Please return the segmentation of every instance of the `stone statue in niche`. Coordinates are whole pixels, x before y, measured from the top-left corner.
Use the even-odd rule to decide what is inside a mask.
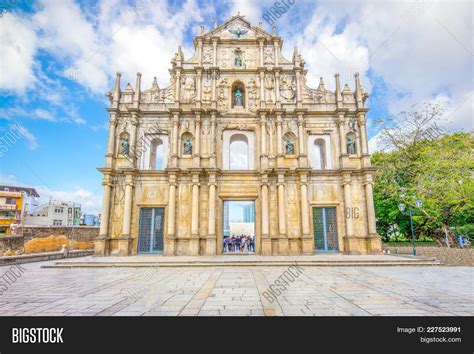
[[[236,53],[235,62],[235,67],[239,68],[242,67],[242,61],[240,56],[240,52],[238,52]]]
[[[186,155],[191,155],[192,153],[192,144],[191,140],[189,136],[188,135],[185,139],[183,146],[183,154]]]
[[[294,144],[290,136],[289,135],[286,139],[285,150],[287,155],[294,155],[295,153]]]
[[[238,107],[242,107],[243,105],[242,93],[239,87],[237,87],[234,94],[234,98],[235,106]]]
[[[271,64],[274,62],[274,58],[273,49],[269,47],[266,47],[264,51],[264,64]]]
[[[355,139],[353,135],[348,135],[347,138],[347,153],[351,155],[357,154],[356,153],[356,144]]]
[[[128,156],[130,148],[129,139],[127,135],[124,135],[121,140],[120,145],[120,153],[125,156]]]

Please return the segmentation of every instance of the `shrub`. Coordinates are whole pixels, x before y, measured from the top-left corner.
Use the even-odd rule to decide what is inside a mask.
[[[419,237],[417,241],[422,242],[433,242],[433,239],[430,237],[426,236],[423,236]]]

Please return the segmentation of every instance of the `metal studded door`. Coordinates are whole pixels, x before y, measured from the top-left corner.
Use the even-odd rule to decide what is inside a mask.
[[[331,207],[327,208],[323,207],[321,208],[313,208],[313,220],[314,232],[315,250],[322,252],[338,252],[338,247],[337,222],[336,217],[336,207]]]
[[[141,208],[140,211],[139,237],[138,242],[138,253],[162,253],[163,249],[164,219],[164,208]]]

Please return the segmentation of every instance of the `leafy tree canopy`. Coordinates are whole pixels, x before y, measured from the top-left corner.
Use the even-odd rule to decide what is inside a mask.
[[[372,155],[372,163],[377,169],[374,191],[374,200],[379,234],[386,236],[392,226],[397,225],[401,232],[408,235],[408,217],[400,213],[398,206],[400,202],[413,206],[416,235],[436,236],[436,230],[441,229],[448,236],[448,227],[454,225],[459,226],[474,223],[474,161],[473,157],[474,147],[473,133],[458,132],[450,134],[440,129],[436,124],[444,112],[440,107],[432,104],[422,106],[410,112],[403,112],[397,117],[386,122],[382,129],[381,140],[386,150]],[[419,199],[424,203],[421,210],[415,209],[415,199]]]

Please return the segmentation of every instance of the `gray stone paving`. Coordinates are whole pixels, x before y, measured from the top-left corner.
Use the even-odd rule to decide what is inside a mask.
[[[260,316],[264,315],[303,316],[319,316],[346,315],[353,316],[396,315],[435,316],[474,315],[474,267],[306,267],[298,277],[289,283],[276,299],[263,296],[270,285],[282,275],[287,267],[266,267],[232,268],[220,267],[186,268],[76,268],[70,269],[40,268],[53,262],[22,264],[26,271],[0,295],[0,316],[140,316],[144,315],[159,316]],[[11,267],[0,267],[0,277]]]

